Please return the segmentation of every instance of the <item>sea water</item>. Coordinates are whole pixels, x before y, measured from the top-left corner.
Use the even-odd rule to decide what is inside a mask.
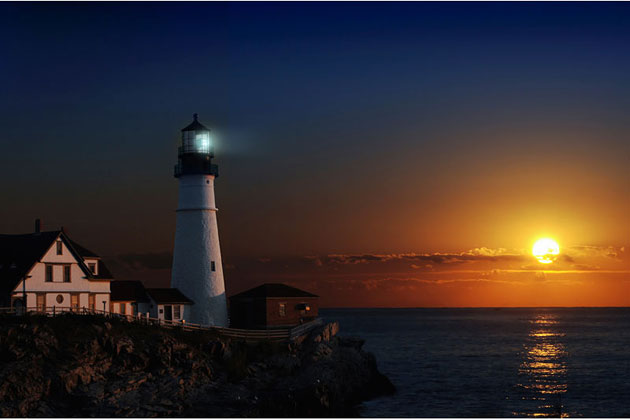
[[[364,349],[376,355],[379,368],[397,387],[397,394],[368,401],[360,407],[362,416],[371,417],[630,417],[630,308],[502,308],[498,309],[321,309],[320,314],[326,321],[337,320],[340,324],[340,335],[357,336],[365,339]]]

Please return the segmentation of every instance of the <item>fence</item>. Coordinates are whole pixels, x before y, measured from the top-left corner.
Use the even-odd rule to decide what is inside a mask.
[[[252,330],[228,328],[223,328],[213,327],[220,334],[227,337],[256,340],[264,339],[274,341],[290,340],[304,334],[313,328],[323,324],[322,318],[317,318],[312,321],[303,324],[292,328],[267,329],[261,330]]]
[[[263,340],[276,341],[288,341],[305,334],[312,329],[323,324],[322,318],[318,318],[298,326],[291,328],[256,330],[239,329],[218,327],[189,323],[182,321],[165,320],[141,315],[132,315],[120,314],[94,309],[71,307],[61,307],[53,306],[51,307],[30,307],[26,308],[27,312],[31,314],[39,314],[53,316],[70,313],[82,315],[101,315],[107,317],[120,319],[130,322],[140,323],[146,325],[154,325],[169,328],[178,328],[185,331],[211,331],[225,337],[241,339],[253,341]],[[24,316],[24,309],[1,307],[0,314],[8,314],[20,316]]]

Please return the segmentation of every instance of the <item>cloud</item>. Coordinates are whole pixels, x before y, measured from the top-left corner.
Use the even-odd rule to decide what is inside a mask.
[[[548,284],[574,281],[626,280],[630,269],[628,248],[612,246],[579,246],[564,248],[556,263],[544,265],[537,262],[528,250],[480,247],[458,252],[348,253],[340,253],[317,255],[225,256],[223,261],[226,272],[226,287],[229,295],[269,282],[287,283],[324,296],[327,302],[345,302],[353,296],[369,305],[387,301],[391,295],[403,300],[409,298],[428,302],[459,289],[481,288],[491,284],[524,287],[529,284]],[[166,287],[170,284],[171,252],[125,254],[106,259],[106,263],[118,280],[140,280],[153,287]]]
[[[600,270],[601,267],[596,265],[580,264],[572,264],[571,267],[576,270],[583,271],[593,271]]]
[[[312,260],[317,266],[322,266],[323,264],[323,263],[320,256],[316,256],[311,255],[303,257],[308,260]]]
[[[440,252],[428,253],[411,252],[407,253],[398,253],[332,254],[317,256],[308,256],[303,258],[319,267],[328,268],[328,270],[344,272],[357,272],[359,266],[366,267],[362,270],[374,270],[383,273],[387,270],[401,274],[407,270],[413,270],[426,273],[452,271],[456,270],[455,266],[473,265],[480,270],[486,270],[491,268],[530,271],[561,271],[565,272],[596,271],[620,269],[619,264],[629,260],[624,247],[606,246],[577,246],[567,248],[558,256],[556,263],[544,266],[537,262],[528,250],[522,249],[513,249],[480,247],[461,252],[445,253]]]
[[[524,284],[523,280],[497,278],[493,278],[491,273],[481,273],[477,276],[450,278],[438,278],[434,279],[418,278],[398,278],[390,277],[375,279],[362,280],[359,284],[369,291],[375,290],[384,291],[412,291],[424,286],[431,285],[437,286],[458,283],[491,283],[514,284]]]
[[[327,264],[366,264],[379,262],[400,261],[421,262],[428,263],[429,267],[433,264],[459,264],[478,261],[526,261],[531,260],[531,256],[517,252],[509,252],[505,249],[476,248],[465,252],[457,253],[410,253],[388,254],[330,254],[316,259],[318,265]],[[420,268],[428,264],[421,265],[414,264],[413,268]],[[310,255],[308,258],[314,259]]]
[[[625,254],[625,247],[611,246],[574,246],[567,248],[567,253],[575,258],[608,258],[620,260]]]
[[[417,270],[422,269],[429,269],[429,270],[433,268],[433,265],[431,264],[425,264],[419,265],[415,264],[411,264],[410,267]]]

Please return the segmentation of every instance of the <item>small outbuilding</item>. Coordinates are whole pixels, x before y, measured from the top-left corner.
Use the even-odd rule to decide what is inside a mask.
[[[146,313],[149,312],[149,298],[141,281],[112,281],[110,284],[111,293],[110,304],[110,312],[125,315],[130,315],[137,316],[138,314],[146,316]]]
[[[230,324],[233,328],[256,329],[284,328],[298,325],[315,319],[318,315],[318,296],[303,290],[280,283],[268,283],[229,297],[230,309]]]
[[[190,313],[190,306],[195,303],[176,288],[148,288],[145,289],[150,301],[149,307],[150,317],[168,321],[186,321]]]

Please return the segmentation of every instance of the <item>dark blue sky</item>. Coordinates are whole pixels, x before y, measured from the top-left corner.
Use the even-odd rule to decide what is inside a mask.
[[[613,205],[614,198],[628,194],[628,112],[630,108],[630,4],[624,3],[164,3],[4,3],[0,5],[1,62],[0,133],[3,206],[0,230],[8,233],[29,231],[34,217],[42,217],[47,228],[63,226],[102,254],[171,251],[178,186],[172,175],[179,132],[197,111],[203,123],[212,127],[219,143],[217,195],[223,248],[228,255],[439,250],[479,246],[508,246],[511,235],[494,232],[497,217],[488,207],[502,209],[500,215],[515,214],[533,201],[554,210],[545,225],[566,223],[565,231],[602,217],[623,223],[629,200]],[[616,242],[619,229],[600,226],[585,233],[584,241]],[[567,212],[578,207],[590,210],[568,222]],[[609,203],[598,210],[587,198],[595,197]],[[513,218],[501,229],[524,223]]]

